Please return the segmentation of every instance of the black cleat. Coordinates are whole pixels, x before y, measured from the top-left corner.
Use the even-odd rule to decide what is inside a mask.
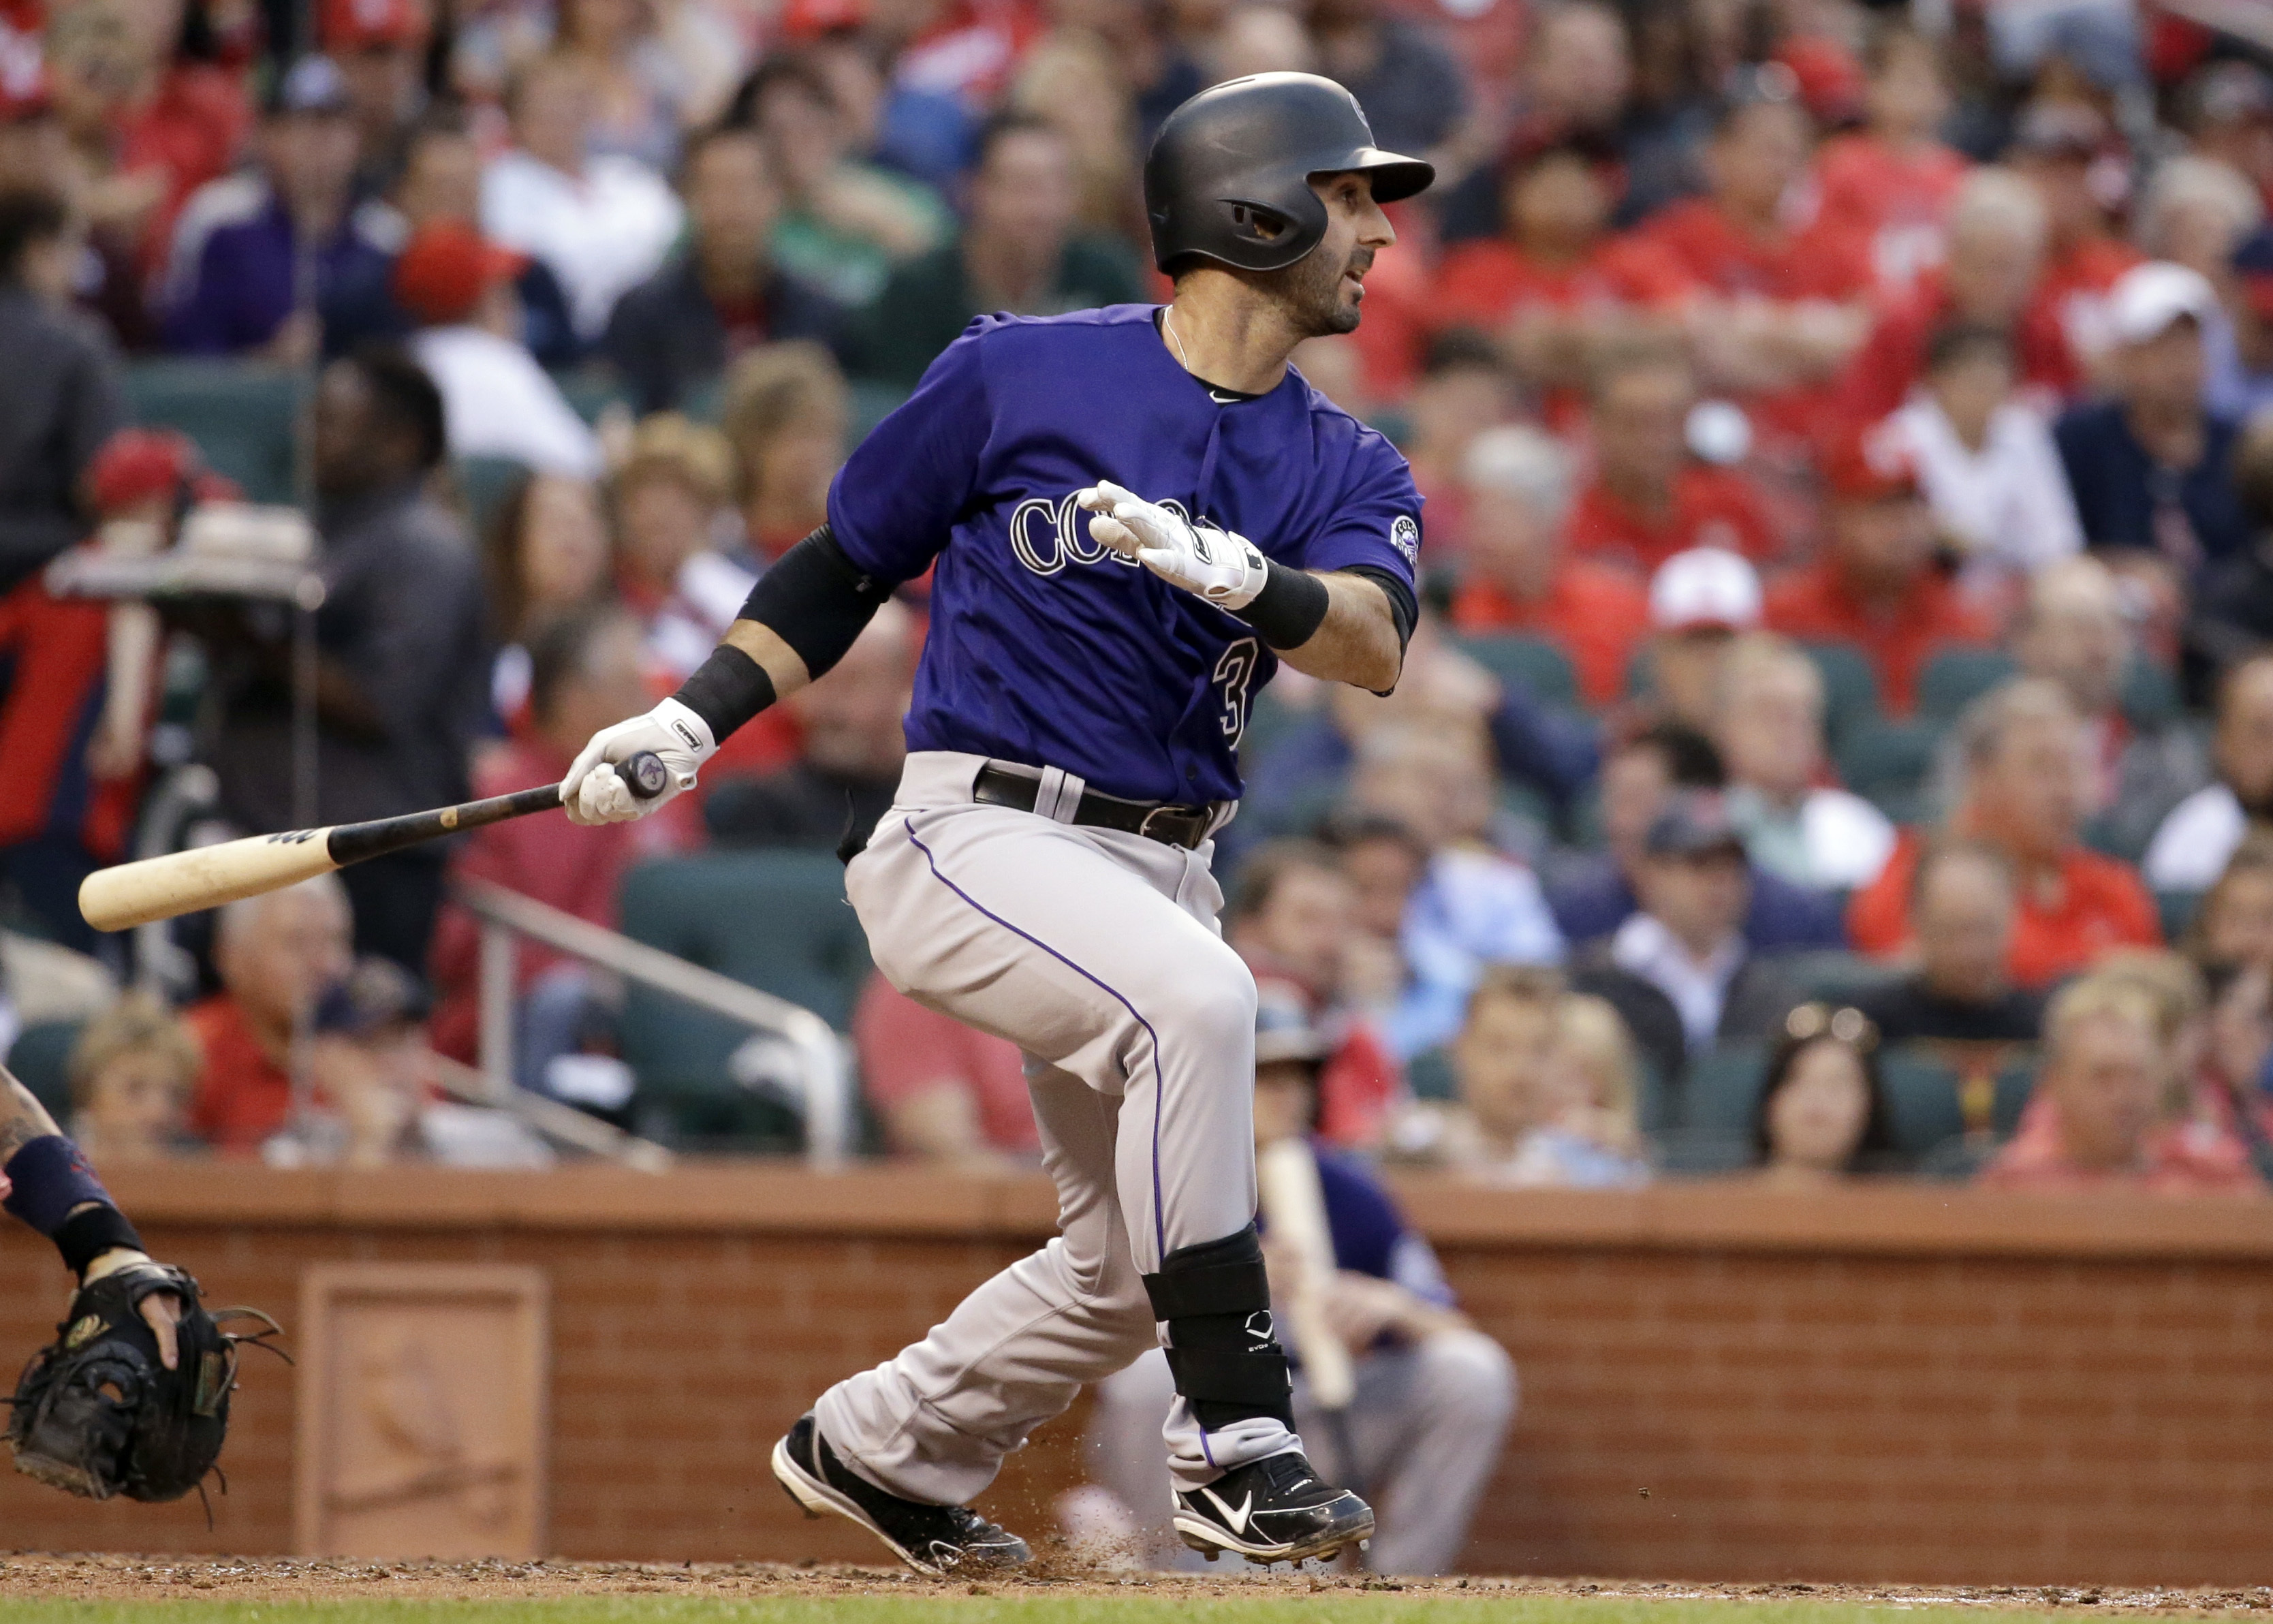
[[[1372,1536],[1375,1524],[1373,1511],[1356,1493],[1324,1483],[1302,1454],[1289,1451],[1234,1470],[1202,1489],[1175,1495],[1174,1527],[1185,1544],[1213,1560],[1218,1552],[1229,1551],[1262,1564],[1331,1556]]]
[[[1003,1570],[1023,1567],[1031,1558],[1026,1543],[964,1507],[934,1505],[897,1497],[868,1483],[844,1466],[818,1432],[814,1416],[808,1412],[776,1443],[771,1455],[771,1472],[809,1518],[833,1512],[872,1531],[915,1571],[927,1575]]]

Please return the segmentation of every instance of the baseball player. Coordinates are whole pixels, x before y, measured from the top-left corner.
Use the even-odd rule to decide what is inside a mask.
[[[967,1508],[1012,1450],[1091,1382],[1164,1347],[1178,1394],[1165,1426],[1178,1535],[1196,1548],[1267,1562],[1328,1555],[1371,1534],[1369,1507],[1311,1470],[1292,1424],[1288,1361],[1274,1335],[1258,1238],[1251,1121],[1256,985],[1219,932],[1211,841],[1241,793],[1235,753],[1253,696],[1279,664],[1380,692],[1394,687],[1412,625],[1420,502],[1407,465],[1389,443],[1322,398],[1287,363],[1300,341],[1356,327],[1367,268],[1395,236],[1380,207],[1428,186],[1430,165],[1377,149],[1354,98],[1325,79],[1279,72],[1227,81],[1184,103],[1161,126],[1144,177],[1157,263],[1175,281],[1172,304],[975,320],[838,472],[825,523],[767,572],[722,645],[671,700],[593,737],[561,785],[570,816],[589,823],[643,816],[686,786],[731,730],[832,665],[895,587],[932,568],[931,624],[906,724],[910,753],[896,803],[847,869],[847,888],[883,975],[909,996],[1021,1047],[1062,1234],[981,1286],[919,1343],[829,1390],[775,1448],[772,1470],[806,1511],[847,1516],[926,1573],[1019,1566],[1025,1544]],[[647,749],[672,771],[665,795],[635,801],[611,767]]]

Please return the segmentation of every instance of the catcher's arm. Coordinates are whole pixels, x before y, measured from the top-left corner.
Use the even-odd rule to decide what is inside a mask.
[[[52,1239],[84,1286],[131,1264],[150,1262],[134,1230],[44,1107],[11,1075],[0,1067],[0,1206]],[[176,1367],[179,1297],[167,1291],[146,1297],[138,1309],[156,1338],[162,1364],[169,1370]]]

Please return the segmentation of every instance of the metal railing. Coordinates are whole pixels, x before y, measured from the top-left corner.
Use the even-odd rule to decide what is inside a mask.
[[[852,1104],[850,1074],[842,1041],[821,1017],[795,1004],[492,883],[460,878],[453,893],[480,921],[479,1070],[496,1083],[512,1084],[518,939],[524,936],[568,957],[688,1003],[776,1040],[787,1052],[805,1126],[807,1164],[823,1169],[843,1164],[851,1141]]]

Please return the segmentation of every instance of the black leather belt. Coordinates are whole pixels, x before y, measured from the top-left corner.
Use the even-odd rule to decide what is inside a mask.
[[[1122,831],[1185,849],[1194,849],[1206,838],[1217,811],[1210,805],[1188,806],[1131,801],[1091,791],[1083,792],[1070,823]],[[1039,780],[991,765],[981,768],[973,783],[973,801],[1031,813],[1037,804]]]

